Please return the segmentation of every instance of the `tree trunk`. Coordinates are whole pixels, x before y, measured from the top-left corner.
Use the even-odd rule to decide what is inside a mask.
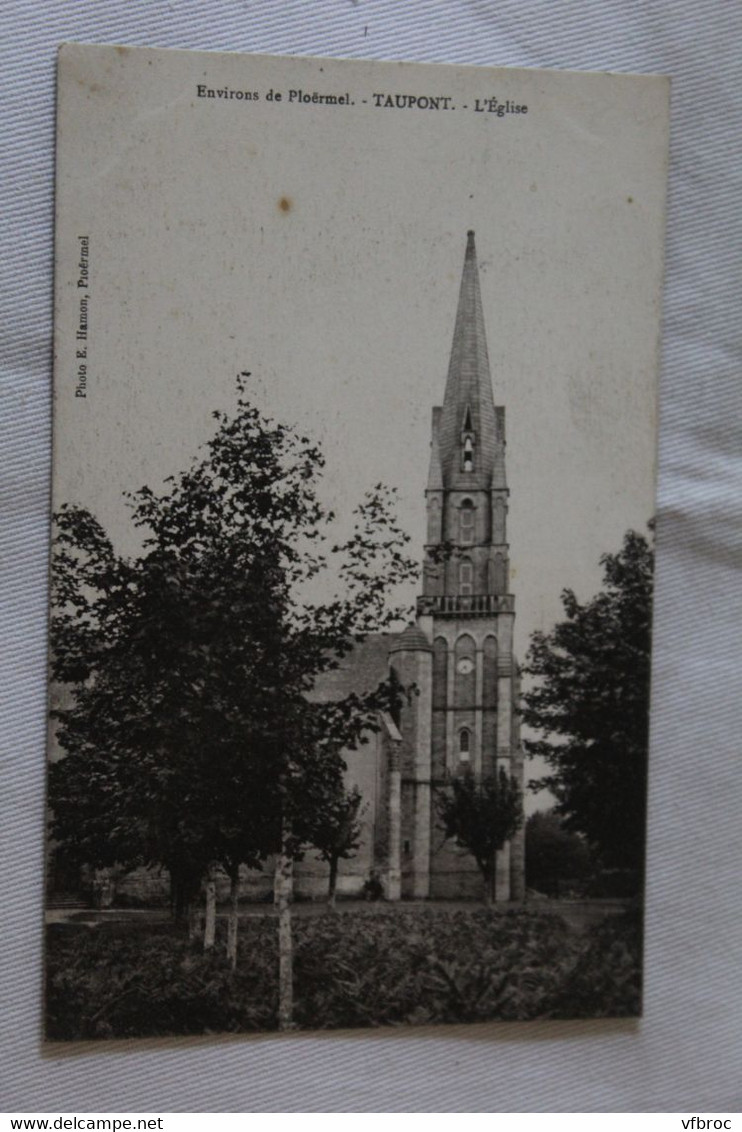
[[[190,943],[197,943],[201,934],[201,913],[199,904],[200,878],[194,879],[193,875],[186,870],[182,872],[170,866],[171,886],[171,910],[176,922],[187,926],[188,939]]]
[[[485,878],[485,901],[488,906],[494,906],[496,898],[496,858],[494,852],[488,867],[484,874]]]
[[[332,857],[330,861],[329,887],[328,898],[328,904],[330,908],[334,910],[336,901],[336,893],[338,870],[338,858]]]
[[[275,884],[276,901],[278,912],[279,960],[279,981],[278,1026],[279,1030],[288,1030],[293,1028],[293,958],[291,912],[291,902],[293,883],[293,860],[290,854],[289,840],[286,829],[284,831],[281,853],[277,862]]]
[[[205,890],[205,916],[203,946],[205,952],[214,948],[215,941],[216,913],[216,885],[214,877],[211,873],[206,881]]]
[[[239,887],[239,866],[231,873],[230,902],[230,909],[228,921],[227,940],[227,957],[232,970],[236,969],[237,961],[238,927]]]
[[[190,943],[195,943],[198,939],[201,933],[201,918],[200,908],[194,899],[187,904],[188,939]]]
[[[190,887],[185,878],[181,876],[174,876],[171,872],[171,913],[176,922],[181,923],[189,922],[192,902]]]

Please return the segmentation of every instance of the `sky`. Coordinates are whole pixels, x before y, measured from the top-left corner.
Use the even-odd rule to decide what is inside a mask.
[[[534,629],[548,630],[561,615],[560,592],[567,586],[585,600],[601,587],[600,555],[618,549],[628,527],[644,530],[654,508],[655,396],[665,183],[666,87],[657,78],[202,54],[131,49],[69,47],[63,52],[59,117],[54,502],[77,502],[92,509],[123,553],[138,549],[122,494],[146,484],[157,490],[165,477],[186,467],[213,430],[212,410],[235,407],[235,374],[249,370],[251,395],[264,411],[320,440],[327,458],[324,497],[343,517],[376,481],[398,487],[400,516],[415,554],[422,555],[431,409],[442,400],[468,228],[475,231],[495,402],[506,407],[511,592],[516,596],[516,654],[522,659]],[[451,109],[375,106],[374,93],[446,98]],[[85,397],[80,397],[76,334],[81,296],[88,298]],[[347,105],[289,101],[289,91],[348,96]],[[89,239],[88,285],[80,287],[80,236]],[[257,99],[200,96],[199,88],[257,94]],[[492,100],[528,111],[491,114]]]

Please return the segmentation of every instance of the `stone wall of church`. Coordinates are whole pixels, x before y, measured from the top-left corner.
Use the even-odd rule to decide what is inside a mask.
[[[440,829],[436,829],[433,835],[434,848],[431,857],[431,899],[460,900],[481,900],[484,896],[484,884],[480,871],[471,855],[456,847],[452,840],[444,843]]]
[[[112,887],[112,902],[114,906],[125,907],[158,908],[167,907],[170,901],[170,880],[167,870],[140,868],[116,877]],[[295,899],[324,901],[328,894],[329,867],[316,852],[309,852],[295,867],[294,887]],[[272,902],[275,861],[271,858],[266,861],[262,869],[242,869],[240,879],[240,897],[241,901],[268,904]],[[340,862],[337,885],[338,896],[359,897],[371,870],[366,854],[362,851],[360,857]],[[230,882],[226,874],[219,870],[216,875],[217,901],[226,904],[230,894]]]
[[[118,876],[114,872],[113,891],[113,900],[116,904],[133,907],[157,907],[166,906],[170,899],[170,879],[167,870],[141,867]]]

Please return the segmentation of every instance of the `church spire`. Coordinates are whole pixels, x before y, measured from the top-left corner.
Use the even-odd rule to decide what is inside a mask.
[[[434,406],[432,413],[431,448],[427,491],[441,491],[443,487],[439,440],[440,424],[442,409]]]
[[[478,615],[491,616],[493,609],[492,600],[506,600],[509,574],[506,526],[509,496],[505,472],[505,409],[494,406],[473,231],[468,234],[443,406],[433,411],[430,472],[426,494],[427,523],[426,558],[423,576],[423,608],[427,599],[448,601],[452,613],[461,609],[473,617],[475,605]],[[455,546],[456,553],[441,560],[440,547],[446,543]]]
[[[467,243],[446,386],[440,422],[439,441],[440,457],[444,478],[448,487],[485,488],[490,486],[500,440],[493,398],[475,245],[474,231],[467,232]]]

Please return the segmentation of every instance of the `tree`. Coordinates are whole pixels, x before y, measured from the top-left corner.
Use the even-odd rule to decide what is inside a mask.
[[[605,866],[632,870],[640,879],[644,862],[649,701],[653,552],[646,538],[629,530],[619,553],[602,556],[605,589],[583,605],[569,589],[561,595],[566,617],[548,634],[534,633],[524,673],[537,681],[523,696],[525,724],[541,733],[541,738],[525,741],[528,754],[544,758],[552,772],[530,784],[534,788],[548,788],[557,799],[556,811],[564,820],[565,828],[580,833],[599,850]]]
[[[191,901],[216,864],[228,873],[232,886],[231,952],[236,955],[236,908],[240,865],[259,867],[270,855],[280,853],[279,886],[285,881],[282,929],[285,938],[291,864],[310,840],[323,804],[343,780],[342,748],[357,746],[390,699],[385,684],[324,704],[311,701],[312,686],[372,630],[383,629],[403,612],[388,607],[387,590],[414,574],[415,564],[404,555],[407,537],[394,522],[394,492],[378,484],[357,507],[352,535],[327,549],[334,516],[319,500],[318,484],[324,462],[320,450],[308,438],[262,416],[248,400],[246,374],[239,379],[236,414],[214,413],[217,431],[187,471],[170,478],[159,495],[146,486],[128,496],[133,523],[143,534],[142,553],[133,559],[120,556],[96,518],[83,508],[67,505],[58,513],[53,565],[52,676],[74,690],[72,706],[56,712],[59,741],[66,754],[49,772],[53,836],[68,854],[90,865],[163,865],[170,871],[182,904]],[[337,591],[327,601],[312,599],[312,588],[320,576]]]
[[[356,786],[347,792],[342,786],[340,790],[335,790],[320,811],[321,818],[312,835],[312,844],[319,850],[321,858],[329,864],[329,876],[328,903],[334,908],[335,901],[339,860],[351,858],[360,845],[361,826],[359,820],[362,802],[362,797]]]
[[[469,772],[453,779],[449,790],[439,792],[436,801],[438,814],[443,826],[446,839],[454,839],[456,844],[472,854],[483,876],[487,902],[491,903],[495,900],[496,855],[515,834],[523,823],[523,813],[521,793],[516,780],[501,768],[498,773],[478,779]]]
[[[564,893],[565,885],[580,883],[585,880],[591,865],[590,853],[584,838],[564,828],[562,820],[554,810],[534,812],[525,823],[525,867],[526,887],[556,898]]]

